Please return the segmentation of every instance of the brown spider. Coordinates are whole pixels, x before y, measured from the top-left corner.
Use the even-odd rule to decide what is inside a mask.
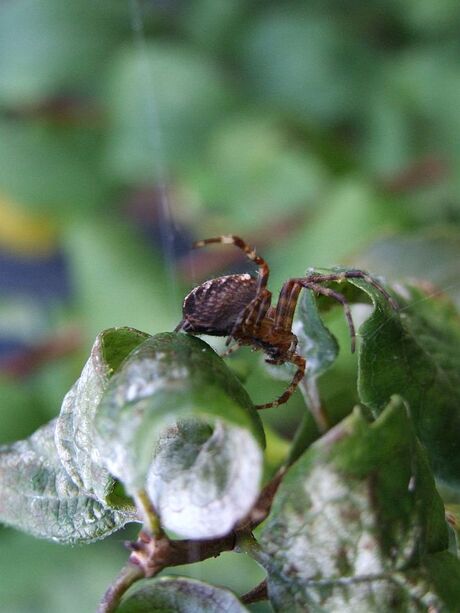
[[[259,267],[257,279],[248,274],[232,274],[207,281],[195,288],[185,297],[183,305],[183,318],[175,330],[195,334],[204,334],[216,336],[227,336],[227,346],[233,338],[237,345],[226,353],[228,353],[242,345],[248,345],[256,349],[261,349],[268,356],[267,363],[279,365],[289,361],[297,366],[297,370],[288,388],[277,400],[257,406],[259,410],[286,403],[305,374],[306,360],[295,351],[298,340],[291,329],[299,294],[302,288],[309,289],[316,293],[333,298],[342,304],[349,328],[352,341],[352,353],[355,348],[355,330],[348,301],[342,294],[321,285],[322,283],[357,278],[363,279],[379,290],[396,310],[398,308],[391,296],[371,277],[363,271],[355,270],[327,274],[311,273],[304,277],[288,279],[282,287],[276,306],[271,306],[272,293],[267,289],[269,267],[265,260],[261,257],[239,237],[232,235],[225,235],[198,241],[192,245],[196,248],[212,243],[232,244],[242,250]]]

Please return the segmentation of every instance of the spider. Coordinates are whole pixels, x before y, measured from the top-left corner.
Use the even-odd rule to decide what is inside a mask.
[[[258,278],[245,274],[233,274],[206,281],[192,290],[185,298],[183,304],[183,318],[175,330],[195,335],[204,334],[216,336],[227,336],[227,346],[233,339],[236,344],[225,353],[228,354],[244,344],[267,354],[266,363],[278,365],[288,362],[298,367],[289,386],[276,400],[256,406],[257,409],[267,409],[287,402],[304,376],[307,361],[296,350],[298,339],[291,329],[299,294],[303,288],[336,300],[343,306],[351,337],[351,351],[355,350],[355,331],[348,300],[341,294],[321,284],[329,282],[341,282],[347,279],[363,279],[375,287],[388,301],[394,309],[398,308],[392,297],[370,275],[360,270],[352,270],[327,274],[311,273],[304,277],[292,278],[283,284],[276,306],[271,305],[272,295],[267,286],[270,271],[267,262],[239,237],[232,234],[196,241],[192,247],[197,248],[213,243],[233,245],[242,250],[258,267]]]

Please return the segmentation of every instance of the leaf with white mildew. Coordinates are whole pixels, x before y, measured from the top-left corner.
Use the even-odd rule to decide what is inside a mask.
[[[113,479],[104,466],[94,445],[94,421],[99,403],[113,373],[120,365],[123,359],[138,345],[149,336],[132,328],[113,328],[101,332],[96,338],[89,358],[83,369],[80,377],[65,397],[56,423],[55,440],[59,456],[64,468],[77,486],[89,494],[94,494],[100,499],[105,499],[113,484]]]
[[[114,494],[115,480],[102,463],[94,444],[94,419],[99,402],[111,376],[131,350],[149,336],[131,328],[107,329],[97,336],[88,360],[80,377],[65,397],[59,417],[40,428],[28,439],[0,447],[0,521],[40,537],[67,543],[77,543],[103,538],[128,522],[138,519],[135,510],[126,498],[117,498]]]
[[[133,520],[133,513],[128,509],[115,509],[93,495],[89,495],[79,488],[63,466],[57,451],[54,440],[56,421],[54,420],[39,429],[29,439],[0,447],[0,521],[38,537],[65,543],[80,543],[102,538],[119,529],[126,523]]]
[[[267,568],[269,595],[276,611],[363,611],[418,610],[412,602],[420,601],[420,610],[428,611],[430,605],[446,604],[441,580],[437,586],[430,582],[425,569],[432,555],[447,549],[448,539],[443,506],[437,493],[423,452],[414,435],[405,406],[396,396],[375,423],[368,423],[357,410],[313,445],[289,470],[278,491],[269,517],[264,525],[258,559]]]
[[[99,451],[109,471],[121,481],[129,494],[135,497],[145,489],[158,512],[164,526],[186,537],[210,538],[226,534],[250,509],[258,495],[262,469],[263,430],[258,416],[247,394],[236,377],[210,347],[199,339],[182,334],[164,333],[148,339],[132,353],[109,384],[96,415]]]

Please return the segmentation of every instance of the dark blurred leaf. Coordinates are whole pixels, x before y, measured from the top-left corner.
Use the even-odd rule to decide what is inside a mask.
[[[53,126],[42,121],[25,121],[1,120],[0,125],[0,184],[2,193],[23,206],[40,213],[47,212],[63,219],[70,216],[87,215],[89,211],[101,203],[106,192],[107,184],[103,176],[99,158],[101,141],[99,131],[93,129],[68,127],[64,128]]]
[[[240,25],[240,21],[244,15],[247,9],[243,0],[196,0],[183,5],[184,9],[182,20],[184,29],[194,42],[214,53],[219,50],[229,54],[229,48]]]
[[[64,90],[73,91],[89,82],[96,83],[99,73],[116,42],[120,40],[122,32],[127,29],[128,8],[124,2],[109,0],[79,0],[78,4],[71,0],[16,0],[12,2],[2,2],[0,8],[0,101],[7,105],[27,105],[39,102]]]
[[[374,242],[357,256],[356,263],[369,271],[377,271],[392,282],[402,282],[409,280],[416,280],[420,282],[430,281],[433,285],[433,295],[439,290],[447,293],[455,299],[456,303],[460,305],[460,234],[456,229],[446,228],[434,228],[420,232],[408,234],[399,234],[386,237]]]
[[[438,478],[457,488],[460,484],[460,444],[458,434],[460,430],[460,333],[459,316],[453,304],[446,297],[427,298],[426,293],[416,288],[401,287],[397,297],[401,308],[399,315],[395,313],[382,295],[366,283],[353,279],[352,283],[361,288],[371,297],[374,303],[373,314],[360,329],[362,340],[359,356],[359,391],[362,401],[377,414],[381,412],[392,394],[399,393],[408,401],[416,432],[425,446],[435,474]]]
[[[125,223],[115,221],[112,214],[104,217],[83,220],[67,225],[65,235],[67,253],[77,296],[84,319],[87,335],[92,339],[102,329],[112,326],[130,326],[151,332],[157,332],[174,327],[180,319],[180,298],[174,285],[174,280],[167,275],[167,266],[163,259],[142,240],[142,236],[136,233]]]
[[[109,163],[117,178],[128,182],[141,183],[165,180],[166,169],[170,172],[185,161],[194,161],[210,133],[216,118],[222,115],[226,102],[226,88],[215,64],[210,60],[183,46],[163,43],[150,43],[140,49],[126,49],[118,56],[114,67],[109,99],[112,121],[109,135],[108,154]]]
[[[271,601],[276,611],[304,611],[308,609],[317,611],[406,610],[416,593],[427,611],[429,602],[445,603],[443,589],[450,585],[451,577],[443,577],[443,586],[429,586],[420,565],[425,555],[446,549],[448,541],[443,504],[436,492],[428,464],[413,432],[407,411],[400,399],[394,397],[376,422],[369,424],[357,410],[316,443],[291,467],[277,492],[270,516],[264,525],[260,540],[261,548],[256,558],[267,568]]]
[[[272,267],[272,287],[278,287],[289,277],[304,276],[308,267],[328,267],[346,263],[355,252],[384,232],[399,227],[401,213],[389,210],[388,205],[365,180],[354,177],[335,183],[330,192],[324,193],[321,200],[325,203],[315,213],[314,217],[303,223],[287,242],[280,245],[273,243],[273,254],[270,259]]]
[[[102,400],[96,417],[99,453],[109,471],[121,481],[129,494],[136,498],[145,488],[161,518],[164,526],[186,537],[210,538],[225,534],[249,511],[258,494],[262,468],[261,447],[265,440],[260,421],[247,394],[235,376],[209,346],[199,339],[184,334],[164,333],[150,338],[134,351],[112,379]]]
[[[263,13],[247,33],[242,46],[244,54],[243,60],[251,84],[257,94],[276,108],[305,120],[325,122],[341,119],[356,111],[359,101],[358,93],[361,79],[365,78],[366,61],[365,52],[341,25],[325,14],[321,15],[317,12],[286,8]],[[354,57],[361,51],[359,72],[354,70]]]
[[[447,552],[440,552],[426,557],[424,561],[423,566],[427,576],[427,582],[433,586],[433,591],[439,595],[441,601],[445,604],[448,611],[458,611],[460,600],[460,563],[457,557]]]
[[[267,218],[279,218],[298,212],[301,216],[308,210],[315,209],[328,179],[326,170],[318,159],[309,151],[295,143],[272,119],[260,117],[260,113],[252,115],[237,115],[219,125],[212,135],[205,160],[196,165],[187,176],[190,183],[199,193],[208,213],[216,215],[228,215],[236,226],[233,231],[247,231],[251,226],[260,225],[260,214],[262,210]]]
[[[148,584],[137,589],[123,600],[120,606],[116,609],[117,613],[220,613],[224,611],[230,613],[242,613],[247,610],[231,592],[225,589],[212,586],[199,581],[185,578],[162,577],[158,579],[151,580]]]

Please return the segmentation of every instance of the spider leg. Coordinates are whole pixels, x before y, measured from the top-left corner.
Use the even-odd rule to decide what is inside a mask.
[[[272,295],[270,291],[263,289],[260,294],[255,297],[243,310],[238,317],[234,325],[231,333],[226,342],[227,346],[231,341],[231,339],[240,333],[251,335],[253,336],[264,317],[271,304],[271,299]]]
[[[228,347],[220,356],[222,358],[226,357],[230,355],[239,349],[242,346],[237,342],[232,346]]]
[[[297,305],[299,294],[302,288],[309,289],[317,293],[333,298],[342,304],[350,332],[351,340],[351,351],[355,352],[356,338],[355,327],[351,315],[349,303],[343,295],[321,285],[322,278],[318,276],[311,277],[315,280],[310,282],[310,277],[291,279],[284,284],[281,290],[276,310],[275,321],[275,329],[280,329],[286,331],[291,331],[295,310]],[[327,280],[333,280],[328,278]]]
[[[356,346],[356,333],[354,323],[351,314],[350,306],[348,300],[340,293],[322,286],[317,283],[311,283],[307,281],[303,285],[306,289],[310,289],[314,292],[334,299],[342,304],[350,333],[351,341],[351,352],[354,353]]]
[[[258,274],[258,282],[257,293],[258,293],[267,286],[270,271],[267,262],[257,254],[255,250],[245,243],[240,237],[233,235],[222,235],[222,236],[196,241],[193,245],[194,248],[199,248],[212,243],[231,244],[242,250],[250,260],[259,266]]]
[[[351,339],[351,351],[354,352],[356,344],[356,334],[349,303],[344,295],[320,284],[332,281],[340,282],[346,279],[360,278],[366,281],[378,290],[388,301],[395,310],[399,308],[397,304],[394,300],[382,286],[369,275],[363,271],[355,271],[346,271],[338,273],[324,274],[320,274],[314,273],[304,278],[297,278],[291,279],[284,284],[281,290],[276,308],[275,323],[275,329],[281,329],[287,331],[291,330],[293,320],[299,294],[302,287],[314,291],[315,293],[330,297],[341,303],[343,307],[350,333]]]
[[[395,311],[399,311],[399,306],[392,296],[387,292],[383,286],[379,283],[370,275],[364,271],[358,270],[349,270],[341,272],[328,274],[323,274],[313,273],[307,276],[305,279],[314,283],[321,283],[331,281],[341,282],[347,279],[362,279],[371,285],[380,292],[389,303]]]
[[[301,279],[291,279],[283,284],[276,307],[274,328],[286,331],[291,331],[295,311],[299,295],[302,288]]]
[[[281,396],[274,401],[256,406],[255,408],[259,410],[278,406],[287,402],[294,392],[305,374],[306,366],[306,360],[301,356],[297,354],[293,354],[287,361],[297,365],[297,370],[289,386]]]

